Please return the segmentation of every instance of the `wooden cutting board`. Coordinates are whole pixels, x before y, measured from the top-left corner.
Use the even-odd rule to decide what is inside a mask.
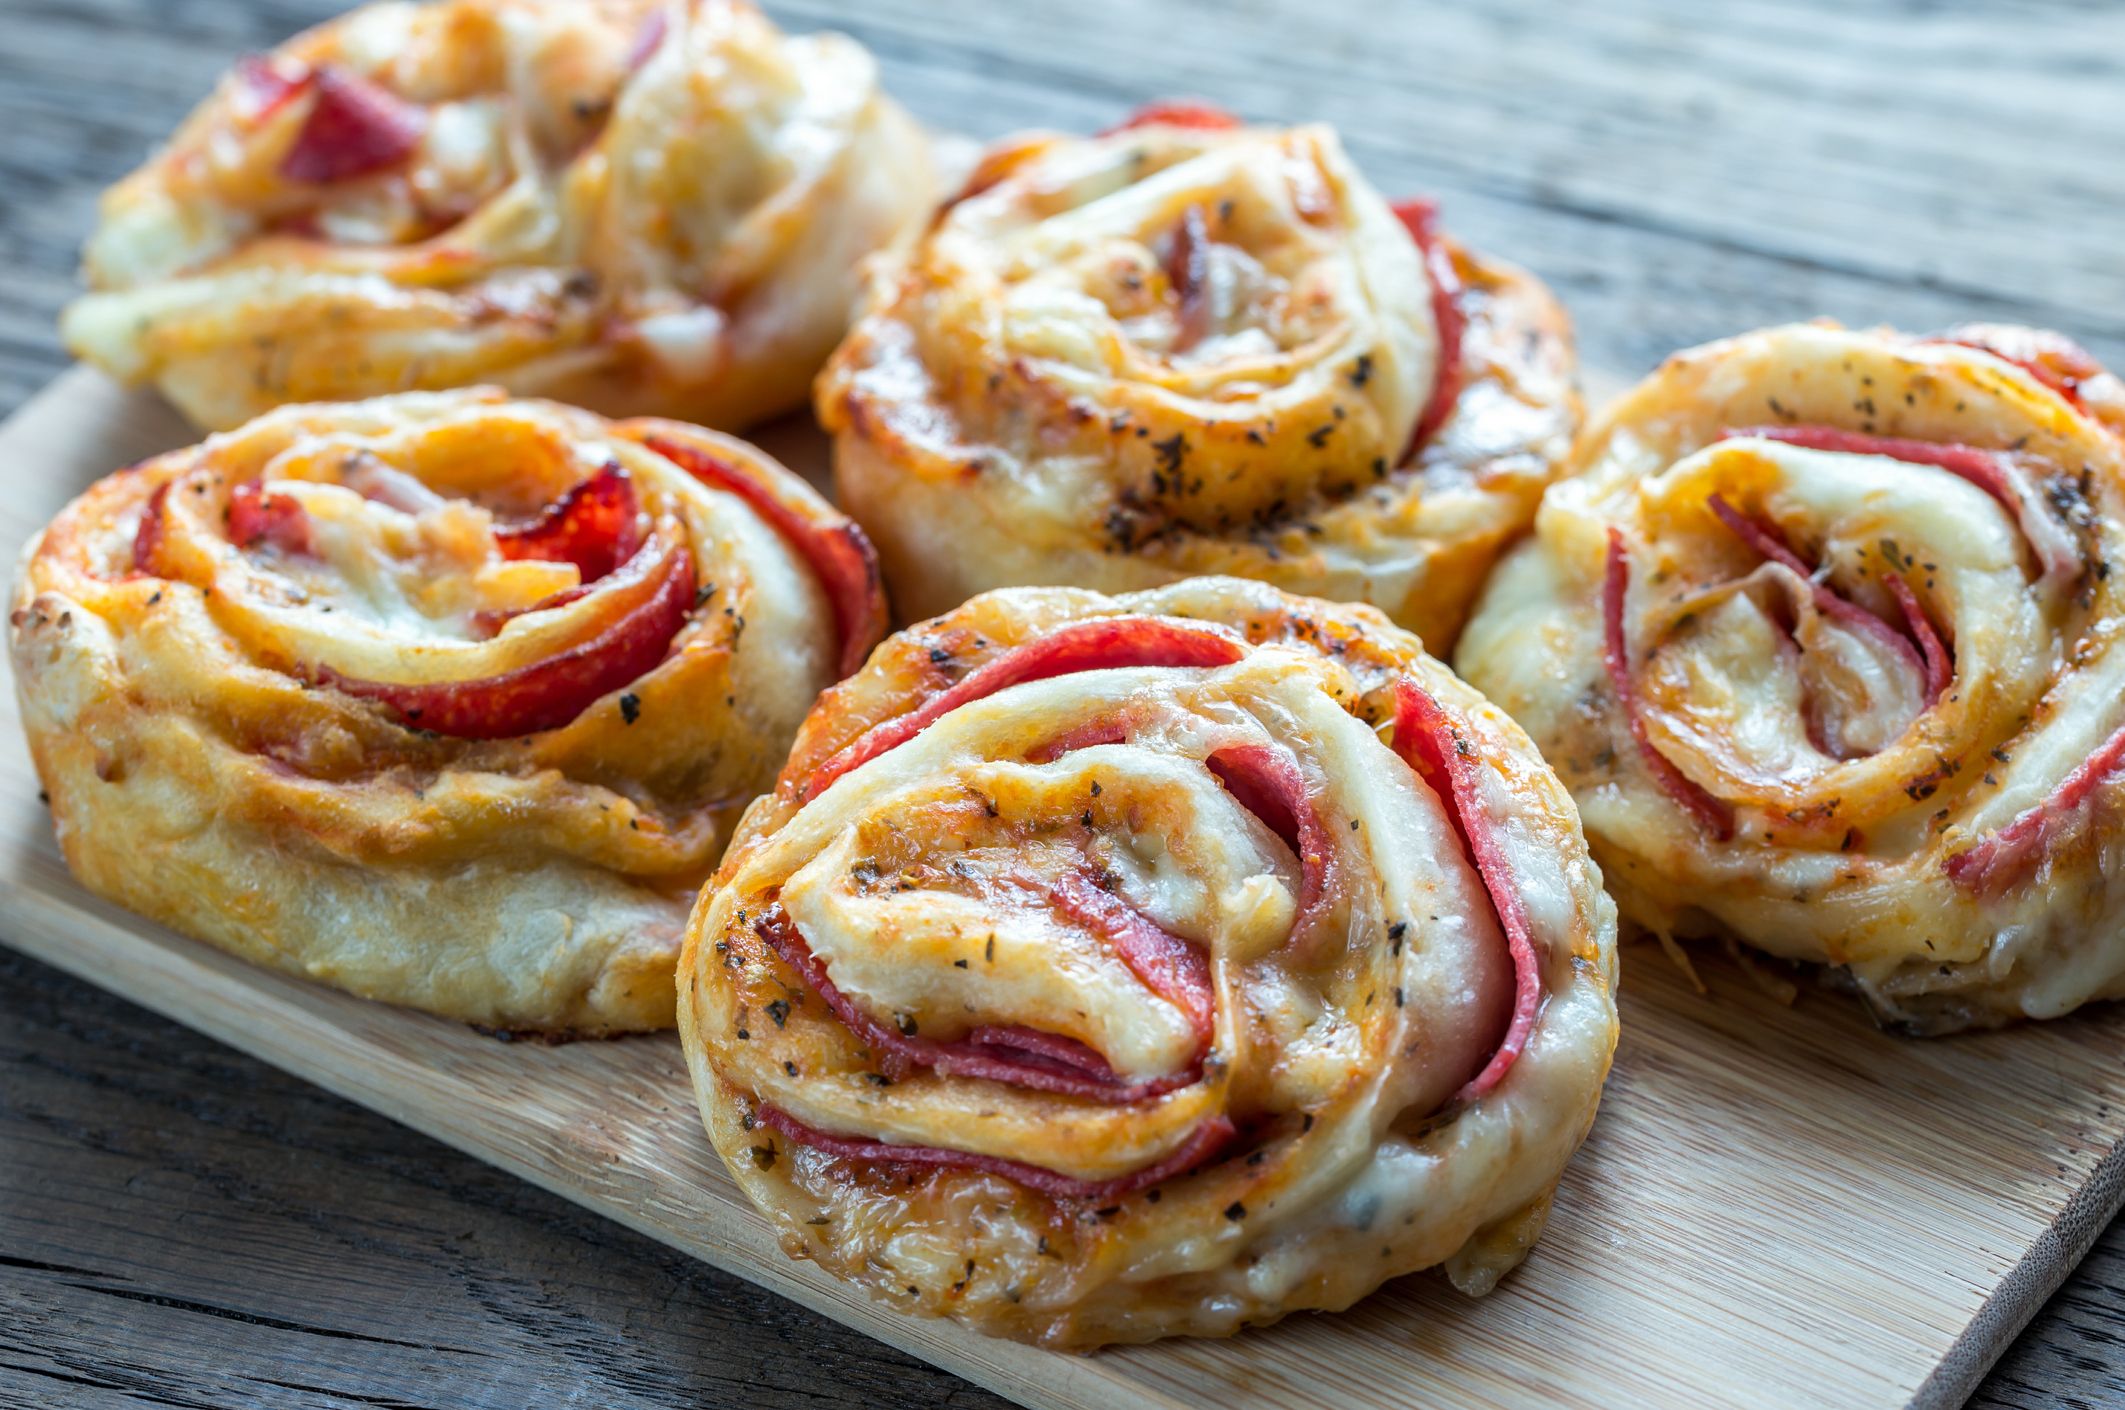
[[[1342,1316],[1306,1315],[1223,1342],[1183,1341],[1070,1358],[880,1311],[812,1269],[786,1260],[700,1135],[674,1037],[557,1047],[500,1043],[453,1024],[372,1004],[246,966],[91,898],[70,880],[56,852],[8,692],[0,724],[0,935],[31,954],[1028,1405],[1073,1410],[1212,1404],[1227,1410],[1315,1405],[1476,1407],[1524,1403],[1635,1408],[1956,1406],[2125,1201],[2125,1015],[2112,1010],[2007,1032],[1920,1043],[1880,1035],[1847,999],[1814,989],[1785,1006],[1727,961],[1705,962],[1706,995],[1653,948],[1627,951],[1621,1046],[1595,1131],[1566,1176],[1546,1236],[1525,1265],[1487,1299],[1468,1301],[1430,1274],[1401,1280]],[[110,469],[191,438],[162,402],[77,368],[0,426],[0,552],[8,558],[69,497]],[[762,439],[798,467],[818,468],[814,434],[792,426]]]

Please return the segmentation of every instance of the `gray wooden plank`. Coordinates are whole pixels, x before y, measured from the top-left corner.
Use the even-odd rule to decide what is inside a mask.
[[[1001,1407],[999,1399],[166,1021],[18,955],[0,949],[0,1393],[1,1404],[444,1405],[513,1410],[529,1404],[639,1410],[680,1405]]]
[[[953,0],[783,0],[768,7],[790,25],[844,27],[879,50],[892,85],[925,119],[988,136],[1032,122],[1084,127],[1150,95],[1195,92],[1264,118],[1334,119],[1383,186],[1441,192],[1456,230],[1545,274],[1575,309],[1588,362],[1606,382],[1636,373],[1674,346],[1751,324],[1818,313],[1926,327],[1976,315],[2049,320],[2125,365],[2125,268],[2115,238],[2125,185],[2125,9],[2097,3],[1684,3],[1326,6],[1253,0],[1085,0],[1068,7]],[[0,1404],[993,1405],[994,1398],[27,960],[0,953]],[[134,162],[240,49],[262,46],[336,8],[316,0],[0,0],[0,409],[10,409],[64,363],[51,331],[98,188]],[[2093,1405],[2125,1402],[2125,1230],[2115,1226],[1984,1384],[1977,1406]]]

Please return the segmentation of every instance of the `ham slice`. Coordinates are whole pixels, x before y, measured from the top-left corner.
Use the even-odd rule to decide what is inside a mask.
[[[648,63],[664,43],[669,33],[669,11],[661,7],[652,12],[640,25],[623,60],[623,67],[630,75]]]
[[[340,476],[340,483],[363,498],[415,517],[443,506],[448,501],[415,477],[385,464],[373,457],[363,456],[344,468]]]

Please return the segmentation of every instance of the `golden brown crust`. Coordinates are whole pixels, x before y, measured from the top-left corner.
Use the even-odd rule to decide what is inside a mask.
[[[98,894],[252,959],[371,996],[506,1030],[601,1034],[663,1027],[671,1023],[670,965],[692,894],[820,686],[834,677],[840,644],[826,592],[806,559],[740,495],[709,489],[642,443],[647,435],[687,435],[810,523],[840,531],[848,524],[790,473],[739,441],[665,423],[606,423],[585,412],[473,391],[281,410],[239,431],[111,475],[65,509],[28,549],[16,581],[11,642],[26,731],[69,866]],[[367,698],[324,684],[327,675],[441,688],[444,703],[500,698],[476,688],[628,624],[629,570],[613,569],[572,603],[551,594],[585,578],[573,565],[497,559],[497,522],[534,511],[611,465],[624,469],[654,563],[667,540],[690,573],[639,673],[587,698],[568,719],[524,733],[462,738],[407,727],[420,693]],[[296,509],[314,543],[301,552],[230,538],[241,499]],[[143,520],[162,526],[140,565]]]
[[[864,670],[820,699],[774,792],[752,806],[693,915],[680,965],[682,1034],[710,1139],[793,1256],[811,1258],[895,1308],[1061,1347],[1233,1332],[1300,1309],[1345,1307],[1391,1276],[1444,1263],[1469,1291],[1482,1292],[1527,1251],[1560,1171],[1590,1122],[1614,1040],[1612,916],[1563,791],[1515,728],[1372,608],[1324,604],[1235,579],[1197,579],[1122,598],[1063,588],[1000,590],[887,640]],[[1098,655],[1080,671],[967,698],[902,744],[841,772],[875,726],[1060,641],[1101,640],[1099,651],[1208,649],[1228,665],[1172,668]],[[1137,1095],[971,1072],[919,1045],[1013,1044],[1030,1028]],[[1452,805],[1382,739],[1409,688],[1437,701],[1472,774]],[[1132,958],[1142,923],[1205,962],[1200,991]],[[1487,887],[1497,880],[1524,912],[1531,945],[1515,953]],[[820,1140],[928,1150],[917,1162],[854,1153]],[[1289,760],[1288,819],[1261,796]]]
[[[666,415],[735,429],[800,405],[812,376],[846,326],[862,258],[910,233],[935,198],[926,140],[880,88],[871,56],[842,35],[784,37],[746,0],[396,0],[364,7],[238,66],[153,159],[108,192],[85,262],[93,292],[68,310],[62,329],[72,350],[128,381],[155,383],[200,425],[228,429],[278,404],[490,382],[618,415]],[[338,121],[313,127],[307,117],[337,102]]]
[[[1439,650],[1450,644],[1490,563],[1525,528],[1579,421],[1569,323],[1559,303],[1533,277],[1440,237],[1439,252],[1462,285],[1454,409],[1411,455],[1445,350],[1423,249],[1323,128],[1203,130],[1153,124],[1095,138],[1024,136],[997,147],[904,259],[882,261],[863,314],[819,380],[815,406],[836,441],[836,494],[873,531],[902,612],[914,618],[947,610],[975,591],[1021,583],[1065,583],[1117,592],[1214,572],[1266,580],[1288,590],[1377,605]]]
[[[2125,520],[2125,386],[2056,334],[1976,326],[1925,338],[1817,324],[1763,330],[1679,353],[1590,425],[1538,515],[1535,537],[1501,564],[1463,638],[1456,665],[1527,728],[1578,798],[1595,851],[1628,920],[1661,933],[1728,933],[1785,958],[1845,966],[1877,1015],[1927,1033],[2054,1015],[2094,998],[2125,994],[2117,814],[2125,799],[2125,657],[2113,642],[2121,615],[2118,524]],[[1618,687],[1609,632],[1618,633],[1629,698]]]

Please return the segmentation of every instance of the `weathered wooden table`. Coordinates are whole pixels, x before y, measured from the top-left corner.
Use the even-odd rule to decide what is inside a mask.
[[[1332,6],[1300,0],[1019,0],[796,0],[769,6],[788,26],[848,28],[880,54],[895,92],[925,120],[987,136],[1028,125],[1096,126],[1151,95],[1201,94],[1261,118],[1328,118],[1385,188],[1439,193],[1455,230],[1544,274],[1571,304],[1596,387],[1637,374],[1672,347],[1759,323],[1816,314],[1926,328],[1968,318],[2019,318],[2060,327],[2125,367],[2125,13],[2102,4],[1644,0]],[[0,949],[0,1405],[381,1406],[999,1405],[996,1398],[33,962]],[[0,414],[65,365],[52,329],[97,192],[169,128],[230,57],[330,14],[335,0],[0,0]],[[1973,1402],[1988,1407],[2125,1404],[2125,1223],[2120,1223],[2031,1326]]]

